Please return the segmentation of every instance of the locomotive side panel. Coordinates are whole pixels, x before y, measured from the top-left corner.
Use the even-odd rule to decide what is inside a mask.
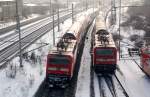
[[[150,76],[150,48],[142,48],[141,51],[141,61],[140,59],[141,65],[142,67],[145,72]]]

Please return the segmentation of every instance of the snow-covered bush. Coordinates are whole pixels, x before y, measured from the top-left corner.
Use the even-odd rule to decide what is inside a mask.
[[[141,38],[140,37],[140,36],[136,34],[134,34],[129,37],[130,41],[134,42],[132,41],[136,41]]]
[[[30,58],[31,61],[35,64],[37,61],[37,57],[35,53],[36,52],[32,52]]]
[[[8,67],[6,71],[6,76],[10,78],[15,78],[16,76],[17,71],[16,68],[16,64],[12,63],[14,62],[9,62],[8,65]]]
[[[34,83],[35,79],[34,80],[34,75],[30,74],[28,81],[29,79],[29,85],[31,88]]]
[[[112,34],[113,36],[114,41],[121,40],[123,39],[123,36],[120,35],[120,37],[118,33],[114,33]]]
[[[27,62],[29,59],[29,57],[28,52],[26,52],[22,54],[22,56]]]
[[[143,47],[144,45],[144,41],[143,40],[139,40],[135,42],[134,45],[139,48]]]

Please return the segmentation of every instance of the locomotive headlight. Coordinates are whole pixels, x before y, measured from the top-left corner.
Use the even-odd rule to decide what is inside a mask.
[[[115,59],[107,59],[107,61],[115,61]]]
[[[96,61],[102,61],[100,62],[109,61],[115,61],[115,59],[96,59]]]
[[[49,67],[48,70],[53,70],[53,71],[58,69],[55,67]]]
[[[106,61],[106,59],[96,59],[96,61]]]
[[[68,72],[70,70],[67,68],[61,68],[60,71],[63,71]]]

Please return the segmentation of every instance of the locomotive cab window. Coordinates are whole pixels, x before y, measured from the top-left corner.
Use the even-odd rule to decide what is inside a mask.
[[[96,49],[96,55],[112,55],[113,54],[113,50],[111,49]]]
[[[143,52],[146,54],[150,54],[150,49],[148,49]]]
[[[68,57],[62,57],[56,56],[58,57],[53,57],[49,58],[48,63],[51,64],[58,64],[59,65],[60,64],[65,65],[70,64],[70,61]]]

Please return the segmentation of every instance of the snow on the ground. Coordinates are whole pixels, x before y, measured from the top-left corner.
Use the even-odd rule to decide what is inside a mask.
[[[40,22],[43,22],[42,25],[45,25],[50,22],[49,21],[52,21],[52,19],[49,17],[37,21],[38,21],[34,22],[27,25],[22,26],[20,29],[21,29],[22,32],[23,30],[27,29],[27,28],[32,27],[34,25],[34,26],[40,23]],[[8,35],[11,35],[14,34],[16,32],[15,30],[14,31],[11,31],[4,34],[0,35],[0,38],[4,38],[4,37],[7,37]],[[55,15],[55,20],[57,18],[57,15]],[[61,13],[60,16],[61,16],[61,14],[64,15],[64,13]],[[23,21],[27,21],[27,19]],[[30,18],[30,19],[33,19],[33,18]],[[23,22],[21,21],[21,22]],[[43,21],[44,21],[44,22]],[[10,25],[9,25],[10,26]]]
[[[94,74],[94,80],[93,78],[94,82],[94,89],[95,97],[100,97],[100,95],[103,95],[100,91],[99,83],[98,80],[99,82],[98,75],[96,74]],[[112,97],[112,95],[105,80],[104,77],[101,76],[101,80],[100,78],[101,82],[101,86],[102,84],[101,88],[103,89],[104,94],[104,96],[108,97]],[[119,95],[119,97],[120,97],[120,96]]]
[[[76,97],[90,97],[90,74],[91,60],[90,50],[91,48],[91,37],[90,35],[92,31],[91,29],[89,34],[89,32],[87,33],[88,39],[85,40],[85,44],[83,52],[81,61],[80,66],[78,77],[77,86],[76,95],[75,93]]]
[[[123,37],[128,37],[132,35],[136,34],[142,37],[143,37],[145,33],[146,32],[142,30],[138,30],[131,28],[133,27],[122,27],[121,30],[121,32],[120,32]]]
[[[98,79],[96,74],[94,72],[94,80],[93,84],[94,82],[94,87],[95,97],[100,97],[100,92]]]
[[[120,75],[121,82],[122,82],[127,90],[127,93],[128,91],[130,97],[150,97],[149,94],[150,87],[150,83],[146,76],[135,63],[132,59],[132,58],[127,55],[125,56],[129,58],[124,60],[119,60],[118,65],[120,69],[121,73],[118,72],[115,74]],[[123,47],[122,46],[122,51],[123,53],[127,53],[127,48]],[[137,59],[138,63],[140,62],[140,58]],[[127,43],[130,43],[128,40]],[[126,41],[125,39],[124,41]],[[122,44],[123,46],[123,43]]]
[[[13,21],[9,22],[1,22],[0,25],[0,29],[8,27],[13,25],[16,24],[16,21]],[[25,18],[19,22],[24,22],[32,19],[35,18],[39,17],[41,15],[35,14],[31,14],[26,20]]]
[[[131,60],[125,60],[123,61],[123,60],[118,63],[121,70],[123,74],[125,83],[126,83],[126,87],[128,87],[129,92],[130,90],[131,96],[132,97],[149,97],[150,83],[148,79],[146,79],[146,75],[142,73],[138,66]]]
[[[102,83],[104,87],[104,93],[106,97],[113,97],[111,93],[105,80],[104,79],[103,77],[102,82]]]

